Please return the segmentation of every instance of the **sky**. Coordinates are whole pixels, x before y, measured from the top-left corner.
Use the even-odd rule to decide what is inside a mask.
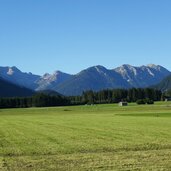
[[[0,0],[0,66],[15,66],[23,71],[41,75],[45,73],[52,73],[56,70],[74,74],[88,67],[96,65],[102,65],[109,69],[112,69],[123,64],[129,64],[135,66],[139,66],[153,63],[162,65],[171,71],[171,0],[14,0]]]

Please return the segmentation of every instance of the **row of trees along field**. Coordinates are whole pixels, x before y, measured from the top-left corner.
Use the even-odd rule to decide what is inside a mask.
[[[121,101],[135,102],[140,99],[149,99],[155,101],[160,101],[162,97],[162,92],[158,90],[150,88],[134,88],[130,89],[117,89],[109,90],[111,89],[99,91],[98,92],[90,91],[82,92],[84,93],[80,96],[74,96],[70,97],[71,103],[74,104],[94,104],[113,103],[117,103]]]
[[[41,93],[39,93],[31,97],[24,97],[6,98],[0,98],[0,108],[18,108],[35,107],[42,107],[59,106],[63,106],[70,105],[70,100],[64,97],[60,96],[52,96]]]
[[[72,105],[91,104],[95,104],[112,103],[116,103],[122,101],[135,102],[140,99],[149,99],[154,101],[158,101],[161,100],[162,96],[162,92],[161,91],[149,88],[141,89],[143,88],[134,88],[130,89],[127,89],[129,90],[123,89],[103,90],[98,92],[90,91],[83,92],[82,96],[77,96],[65,97],[58,95],[60,96],[52,96],[41,93],[39,93],[31,97],[19,98],[18,97],[14,98],[0,98],[0,108],[15,108],[36,107],[40,107],[61,106]]]

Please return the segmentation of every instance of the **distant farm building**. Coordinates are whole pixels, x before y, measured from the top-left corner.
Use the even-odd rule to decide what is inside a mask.
[[[171,97],[165,97],[165,101],[171,101]]]
[[[126,102],[119,102],[119,106],[127,106],[129,104]]]

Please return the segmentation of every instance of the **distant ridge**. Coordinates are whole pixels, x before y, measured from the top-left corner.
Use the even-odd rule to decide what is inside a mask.
[[[42,90],[40,91],[35,92],[37,93],[41,93],[51,96],[64,96],[59,93],[55,91],[51,90]]]

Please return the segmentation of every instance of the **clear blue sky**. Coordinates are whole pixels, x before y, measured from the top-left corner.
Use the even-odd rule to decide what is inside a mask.
[[[37,74],[42,74],[46,72],[52,73],[55,69],[70,73],[75,73],[90,66],[96,65],[100,64],[110,69],[126,63],[137,66],[152,63],[159,64],[171,70],[171,0],[0,0],[0,66],[16,66],[23,71],[30,71]]]

